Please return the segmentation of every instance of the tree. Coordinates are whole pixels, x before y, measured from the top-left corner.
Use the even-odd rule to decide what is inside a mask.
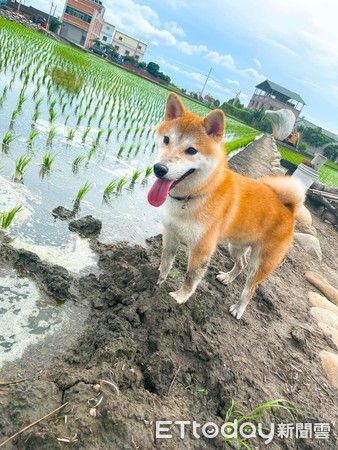
[[[263,107],[254,110],[251,115],[251,125],[256,126],[260,125],[259,124],[262,120],[265,115],[265,108]]]
[[[114,58],[118,57],[118,53],[116,49],[113,45],[109,44],[102,44],[103,49],[105,50],[108,55],[112,58]]]
[[[336,143],[334,143],[324,149],[323,152],[324,156],[325,156],[333,162],[337,162],[336,161],[338,158],[338,142]]]
[[[237,107],[238,108],[244,108],[244,104],[241,103],[238,97],[233,98],[229,99],[227,103],[231,104],[232,105]]]
[[[157,77],[159,73],[160,66],[157,64],[153,62],[149,62],[147,65],[147,69],[148,73],[149,73],[154,76]]]
[[[59,20],[53,17],[50,20],[49,25],[49,29],[51,32],[55,32],[58,27],[62,24]]]
[[[306,152],[307,148],[307,144],[305,142],[301,142],[298,147],[299,151],[301,151]]]
[[[123,58],[125,62],[127,62],[132,65],[136,67],[138,67],[138,62],[135,58],[134,56],[124,56]]]
[[[303,139],[307,144],[316,148],[321,147],[325,144],[330,142],[330,138],[322,133],[322,129],[320,128],[314,128],[306,127],[302,132],[302,137]],[[298,127],[298,131],[299,129],[301,127]]]
[[[139,68],[144,70],[145,69],[147,68],[147,64],[144,62],[140,62],[138,65]]]

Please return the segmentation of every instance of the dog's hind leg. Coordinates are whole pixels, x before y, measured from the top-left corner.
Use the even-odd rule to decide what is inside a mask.
[[[229,246],[229,251],[231,256],[235,263],[231,271],[227,272],[220,272],[216,278],[225,285],[229,284],[234,281],[237,277],[244,269],[248,265],[247,256],[250,247],[244,246],[234,245],[230,243]]]
[[[157,284],[162,284],[166,279],[170,271],[175,258],[176,253],[179,245],[179,241],[176,235],[172,232],[164,228],[162,242],[163,240],[163,249],[161,259],[161,263],[159,268],[160,274],[158,279]]]
[[[230,307],[229,311],[235,318],[240,319],[244,312],[247,305],[254,294],[257,285],[269,275],[280,263],[284,257],[291,243],[290,237],[278,242],[279,241],[270,242],[270,244],[263,247],[257,246],[253,247],[252,250],[248,267],[248,273],[244,289],[238,302]]]

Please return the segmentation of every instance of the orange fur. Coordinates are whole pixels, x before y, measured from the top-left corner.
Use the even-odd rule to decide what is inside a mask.
[[[168,198],[164,205],[165,216],[164,247],[160,269],[160,283],[164,281],[170,269],[178,243],[183,240],[190,249],[188,270],[185,282],[181,289],[171,294],[179,303],[185,302],[193,293],[204,272],[206,266],[219,241],[231,242],[235,263],[234,269],[227,274],[221,273],[217,278],[223,282],[230,282],[246,265],[246,250],[251,247],[251,256],[248,266],[248,277],[241,299],[229,309],[236,318],[241,317],[247,304],[255,291],[256,285],[271,273],[283,259],[293,239],[295,214],[304,202],[304,195],[298,188],[295,181],[289,177],[268,177],[257,180],[246,178],[227,169],[223,140],[225,125],[223,111],[214,110],[203,119],[185,109],[179,97],[171,93],[168,98],[165,119],[157,128],[160,151],[160,163],[170,170],[165,177],[176,179],[171,173],[191,166],[196,172],[176,184],[170,192],[174,198]],[[186,155],[186,147],[192,145],[199,152],[195,155]],[[186,198],[191,199],[182,212],[178,198]],[[170,136],[169,144],[162,144],[163,136]],[[191,238],[189,232],[191,226]]]

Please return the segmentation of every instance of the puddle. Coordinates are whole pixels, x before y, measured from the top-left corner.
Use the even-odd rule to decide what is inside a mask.
[[[0,365],[1,371],[10,370],[10,363],[17,362],[16,371],[19,366],[32,369],[38,365],[47,363],[51,357],[72,343],[76,330],[79,330],[88,313],[84,309],[67,302],[61,305],[51,304],[45,299],[34,282],[28,278],[19,276],[16,271],[7,266],[1,266],[0,271],[1,280],[0,291],[0,313],[1,317],[0,330]]]

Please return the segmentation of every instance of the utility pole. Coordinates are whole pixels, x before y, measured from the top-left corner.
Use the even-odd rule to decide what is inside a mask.
[[[46,29],[49,30],[49,25],[51,16],[52,8],[55,6],[53,2],[51,2],[51,5],[49,13],[47,22]]]
[[[241,93],[241,91],[237,91],[239,92],[236,92],[236,95],[234,99],[233,106],[237,106],[236,105],[239,100],[239,97]]]
[[[210,69],[206,79],[200,94],[203,99],[203,92],[205,88],[211,73],[212,69],[211,67]]]

